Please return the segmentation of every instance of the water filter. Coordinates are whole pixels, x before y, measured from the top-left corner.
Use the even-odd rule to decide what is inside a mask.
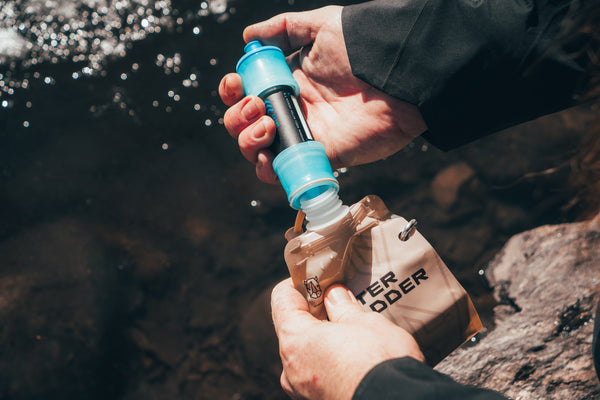
[[[246,95],[256,95],[264,101],[266,112],[275,122],[277,133],[271,148],[275,155],[273,167],[286,193],[291,207],[305,212],[308,222],[308,229],[317,230],[342,218],[348,211],[338,196],[339,184],[334,175],[323,144],[314,140],[301,110],[298,98],[299,88],[286,61],[282,50],[274,46],[265,46],[259,41],[252,41],[244,47],[245,54],[237,64],[236,71],[241,76]]]

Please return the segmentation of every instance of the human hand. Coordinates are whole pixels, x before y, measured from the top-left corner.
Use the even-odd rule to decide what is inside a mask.
[[[417,107],[387,95],[355,77],[352,73],[343,37],[341,17],[342,7],[330,6],[306,12],[281,14],[263,22],[247,27],[243,35],[246,42],[258,39],[267,44],[275,45],[286,51],[296,51],[287,59],[300,88],[300,97],[307,121],[314,138],[324,144],[328,156],[334,168],[368,163],[390,156],[426,130],[426,126]],[[240,76],[233,73],[225,76],[220,82],[219,93],[224,103],[230,107],[224,115],[225,127],[238,142],[242,154],[250,161],[256,164],[257,177],[266,182],[277,182],[271,163],[273,156],[266,148],[271,144],[275,135],[275,124],[265,113],[264,104],[260,98],[253,96],[245,97]]]
[[[290,278],[280,283],[274,288],[271,299],[273,320],[278,338],[283,370],[281,377],[281,386],[293,398],[342,400],[351,399],[355,390],[362,379],[373,367],[386,360],[408,356],[424,362],[424,357],[413,337],[405,330],[394,324],[378,313],[364,311],[350,291],[341,285],[334,285],[327,290],[324,299],[329,321],[318,320],[310,314],[306,300],[294,287]]]

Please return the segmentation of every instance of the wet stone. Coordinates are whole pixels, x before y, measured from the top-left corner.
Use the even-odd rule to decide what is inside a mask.
[[[460,162],[447,167],[438,173],[431,184],[432,195],[437,204],[444,209],[448,209],[454,205],[457,200],[460,188],[468,182],[474,175],[473,169],[463,162]]]
[[[600,398],[600,384],[594,370],[591,349],[593,325],[591,317],[600,299],[600,281],[598,275],[600,260],[600,214],[592,221],[542,227],[513,236],[485,272],[494,288],[498,303],[494,323],[488,326],[489,332],[475,346],[459,349],[435,368],[461,382],[497,390],[510,398],[529,399],[557,399]]]

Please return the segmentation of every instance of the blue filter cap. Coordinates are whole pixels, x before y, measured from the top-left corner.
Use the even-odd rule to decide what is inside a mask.
[[[286,149],[279,153],[273,162],[273,168],[278,176],[283,187],[288,196],[288,200],[292,208],[299,210],[301,209],[301,202],[315,198],[331,188],[337,193],[339,189],[339,185],[333,174],[330,163],[326,155],[325,148],[322,143],[315,141],[308,141],[297,144]]]
[[[254,95],[259,96],[268,89],[279,86],[287,86],[292,88],[297,96],[299,95],[299,87],[293,76],[282,51],[278,47],[272,46],[265,46],[259,41],[252,41],[245,46],[244,50],[245,54],[238,62],[236,68],[237,73],[241,75],[246,95]]]

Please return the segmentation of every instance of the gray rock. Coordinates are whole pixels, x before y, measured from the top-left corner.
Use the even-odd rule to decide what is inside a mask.
[[[494,310],[494,323],[476,345],[461,348],[439,364],[436,369],[460,382],[493,389],[512,399],[600,399],[600,384],[594,370],[591,352],[594,310],[600,298],[600,213],[592,221],[542,227],[514,236],[492,262],[486,272],[493,287],[498,304]]]

